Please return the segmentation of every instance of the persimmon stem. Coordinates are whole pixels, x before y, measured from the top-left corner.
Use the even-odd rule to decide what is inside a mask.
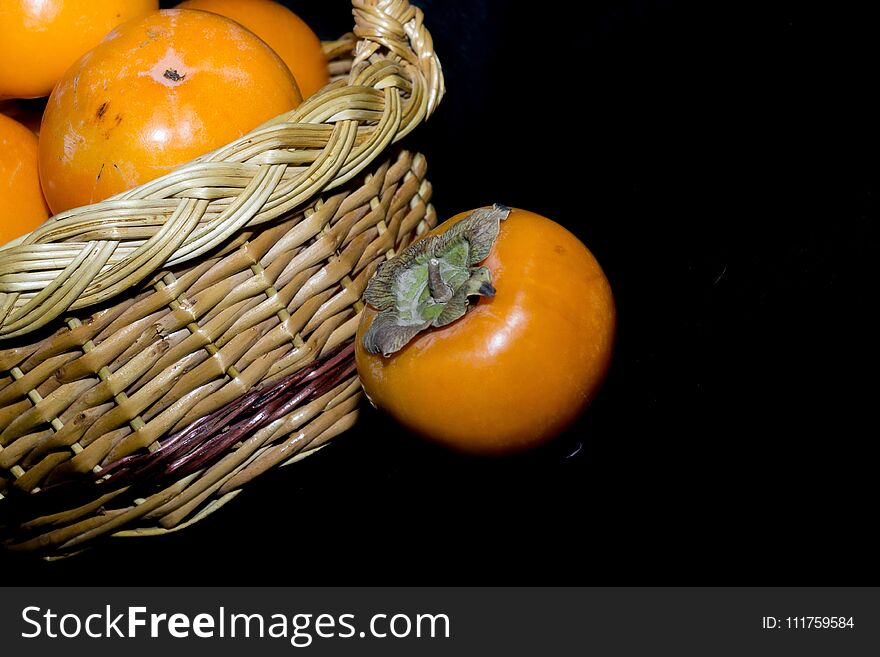
[[[443,303],[447,302],[453,297],[453,291],[452,287],[445,283],[441,277],[439,260],[436,258],[431,258],[428,262],[428,285],[431,296],[436,302]]]

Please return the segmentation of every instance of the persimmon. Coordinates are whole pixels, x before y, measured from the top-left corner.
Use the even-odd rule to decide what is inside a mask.
[[[307,23],[288,8],[272,0],[186,0],[177,7],[209,11],[231,18],[253,32],[267,43],[282,59],[291,71],[298,82],[303,98],[309,97],[329,82],[328,65],[319,39]]]
[[[99,201],[157,177],[196,157],[220,147],[274,117],[297,106],[302,101],[295,79],[275,52],[251,32],[228,18],[202,11],[166,9],[118,27],[67,71],[51,94],[43,117],[40,145],[40,173],[46,198],[53,212]]]
[[[3,0],[0,6],[0,98],[29,98],[47,96],[66,69],[85,53],[98,44],[108,32],[121,23],[158,10],[159,0]]]
[[[531,212],[498,206],[455,216],[384,264],[370,282],[356,340],[356,361],[361,382],[370,400],[412,431],[459,451],[486,454],[517,452],[544,443],[568,427],[595,396],[609,368],[617,319],[611,287],[598,262],[582,242],[556,222]]]
[[[0,246],[33,230],[49,217],[49,211],[41,192],[38,172],[38,140],[31,130],[11,118],[0,114]]]

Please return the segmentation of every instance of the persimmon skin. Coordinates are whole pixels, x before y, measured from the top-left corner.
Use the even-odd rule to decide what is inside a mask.
[[[390,357],[368,353],[361,342],[377,311],[366,306],[356,335],[356,359],[360,379],[369,399],[411,431],[458,451],[484,455],[515,453],[543,444],[569,426],[592,400],[604,380],[612,358],[616,316],[611,286],[597,261],[583,243],[561,225],[532,212],[515,209],[501,225],[498,237],[485,263],[490,269],[496,293],[493,298],[481,298],[462,318],[445,327],[428,329]],[[437,235],[469,214],[457,215],[431,232]]]
[[[49,211],[41,192],[38,172],[38,139],[27,127],[0,113],[0,246],[35,229],[49,217]]]
[[[309,97],[329,82],[329,70],[320,40],[308,25],[288,8],[272,0],[186,0],[177,7],[214,12],[235,20],[264,40],[283,60],[295,77],[304,99]]]
[[[158,10],[158,0],[4,0],[0,6],[0,98],[30,98],[47,96],[66,69],[82,55],[100,42],[111,29],[126,21]]]
[[[302,100],[294,78],[275,52],[254,34],[228,18],[202,11],[171,9],[158,12],[118,27],[69,69],[52,92],[42,119],[40,147],[40,173],[46,198],[53,212],[93,203],[152,180],[197,157],[227,144],[269,119],[296,107]]]

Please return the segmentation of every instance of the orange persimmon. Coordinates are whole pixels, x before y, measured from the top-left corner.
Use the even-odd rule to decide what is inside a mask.
[[[393,266],[390,260],[371,281],[356,339],[356,358],[360,380],[370,400],[414,432],[460,451],[484,454],[516,452],[543,443],[570,425],[596,394],[610,365],[615,328],[615,307],[609,282],[593,255],[574,235],[554,221],[531,212],[514,209],[500,224],[487,256],[462,271],[467,253],[439,242],[428,252],[416,254],[418,242],[400,255],[411,263]],[[456,313],[427,325],[440,311],[438,300],[459,298],[458,289],[480,298],[460,316]],[[428,233],[441,236],[472,214],[464,212]],[[472,252],[479,236],[468,234],[464,238]]]
[[[99,201],[157,177],[197,157],[222,146],[270,119],[297,106],[302,101],[295,79],[275,52],[251,32],[230,19],[209,12],[173,9],[160,11],[118,27],[67,71],[52,92],[43,117],[40,144],[40,173],[46,199],[54,212]]]
[[[0,113],[0,246],[33,230],[49,217],[49,211],[42,194],[38,174],[38,139],[29,128]]]
[[[47,96],[66,69],[85,53],[98,44],[111,29],[126,21],[158,10],[159,0],[3,0],[0,6],[0,98],[27,98]]]

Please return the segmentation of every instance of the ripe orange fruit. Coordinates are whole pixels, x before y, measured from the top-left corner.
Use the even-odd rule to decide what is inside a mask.
[[[124,21],[158,10],[158,0],[1,0],[0,6],[0,98],[28,98],[48,95],[59,78],[70,65],[95,45],[113,28]]]
[[[49,217],[49,210],[42,195],[38,173],[38,139],[28,128],[8,117],[0,114],[0,246],[33,230]]]
[[[410,266],[400,269],[389,263],[399,282],[391,288],[393,296],[384,296],[385,310],[368,304],[362,315],[356,336],[356,361],[360,380],[369,399],[408,429],[452,449],[475,454],[501,454],[519,452],[547,442],[570,425],[597,394],[611,363],[616,325],[616,311],[610,284],[595,257],[579,239],[555,221],[525,210],[515,209],[500,223],[498,235],[485,258],[472,265],[490,273],[470,269],[479,284],[488,279],[490,288],[481,288],[464,315],[448,323],[429,325],[396,351],[383,355],[380,343],[367,335],[375,321],[387,327],[390,311],[403,329],[384,331],[387,338],[419,330],[419,320],[438,316],[435,294],[425,267],[429,259],[408,259]],[[465,251],[438,246],[431,257],[443,282],[460,285],[469,275],[458,276]],[[423,239],[443,234],[472,213],[463,213],[438,226]],[[365,298],[371,305],[376,300],[369,286]],[[469,248],[476,248],[474,239],[468,237]],[[373,281],[382,280],[382,269]]]
[[[160,176],[198,156],[225,145],[269,119],[297,106],[302,100],[295,80],[280,58],[264,42],[236,22],[218,15],[201,11],[167,9],[120,26],[68,70],[51,94],[43,119],[40,144],[40,174],[47,201],[54,212],[96,202]]]
[[[272,0],[187,0],[178,7],[209,11],[233,19],[256,34],[275,50],[291,71],[298,83],[304,99],[309,97],[329,82],[328,67],[319,38],[304,21],[287,8]]]

